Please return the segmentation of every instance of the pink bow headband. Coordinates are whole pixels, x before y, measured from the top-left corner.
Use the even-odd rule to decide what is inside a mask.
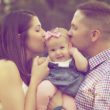
[[[58,38],[62,35],[60,34],[62,33],[56,32],[47,31],[45,35],[45,40],[47,40],[51,38],[52,37],[54,37]]]

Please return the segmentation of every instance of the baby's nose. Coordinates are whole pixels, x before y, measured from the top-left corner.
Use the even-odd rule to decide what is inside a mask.
[[[56,54],[60,54],[61,52],[62,51],[58,50],[57,49]]]

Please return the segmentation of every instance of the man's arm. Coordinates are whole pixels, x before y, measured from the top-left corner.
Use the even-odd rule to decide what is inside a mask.
[[[94,105],[94,109],[92,110],[110,110],[110,73],[109,73],[105,75],[96,86],[95,95]]]

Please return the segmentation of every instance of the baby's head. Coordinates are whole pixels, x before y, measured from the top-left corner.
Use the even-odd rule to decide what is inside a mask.
[[[62,28],[57,28],[53,29],[51,31],[47,31],[45,37],[45,43],[47,48],[48,54],[51,60],[51,61],[58,62],[62,62],[67,60],[71,58],[70,57],[69,49],[71,45],[69,41],[68,35],[68,31],[66,29]]]

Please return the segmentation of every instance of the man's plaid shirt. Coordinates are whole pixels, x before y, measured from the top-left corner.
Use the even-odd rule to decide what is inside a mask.
[[[86,78],[82,84],[81,85],[77,94],[75,98],[77,106],[77,109],[80,110],[110,110],[110,49],[108,49],[89,59],[90,71],[86,77]]]

